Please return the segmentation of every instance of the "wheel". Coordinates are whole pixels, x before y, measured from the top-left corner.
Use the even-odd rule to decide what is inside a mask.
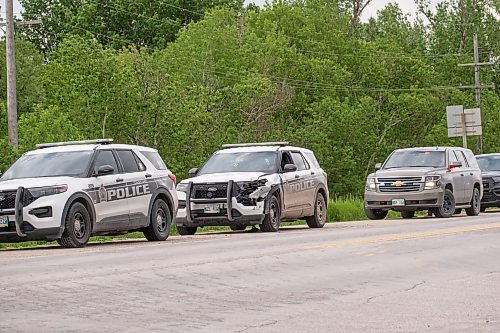
[[[59,244],[68,248],[73,248],[84,247],[88,242],[91,232],[91,217],[85,206],[79,202],[74,202],[71,206],[65,218],[65,228],[61,237],[58,241]]]
[[[365,207],[364,210],[367,217],[371,220],[380,220],[386,218],[387,214],[388,216],[388,211],[386,211],[379,209],[369,209]]]
[[[177,228],[179,235],[184,236],[189,235],[193,235],[196,233],[197,229],[197,227],[181,226],[177,226]]]
[[[280,218],[281,214],[279,202],[276,196],[272,196],[269,203],[269,213],[265,217],[260,227],[261,231],[266,232],[276,232],[279,230],[280,222]]]
[[[457,215],[461,214],[462,213],[462,209],[460,208],[456,209],[455,208],[454,214]]]
[[[144,229],[143,233],[145,237],[148,241],[164,241],[169,237],[170,233],[170,228],[172,220],[169,207],[163,199],[156,199],[152,207],[150,214],[150,222],[148,226]]]
[[[470,203],[471,207],[465,209],[467,215],[470,216],[475,216],[479,215],[481,208],[481,204],[480,191],[479,189],[475,187],[473,191],[473,195]]]
[[[448,189],[446,189],[443,195],[443,203],[441,207],[435,208],[433,212],[436,216],[436,217],[443,218],[448,218],[452,216],[454,214],[455,210],[455,199],[452,191]]]
[[[230,229],[233,231],[242,231],[246,229],[246,226],[243,226],[234,225],[230,226]]]
[[[306,221],[308,226],[311,228],[321,228],[325,225],[326,221],[327,208],[324,197],[321,193],[317,193],[315,202],[314,215],[312,216],[306,217]]]
[[[407,219],[413,218],[415,215],[415,211],[402,211],[401,214],[402,218]]]

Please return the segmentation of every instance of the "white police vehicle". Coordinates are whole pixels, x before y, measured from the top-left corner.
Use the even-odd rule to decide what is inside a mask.
[[[81,247],[86,245],[91,235],[123,234],[132,231],[142,231],[149,241],[159,241],[168,239],[171,223],[177,211],[177,197],[175,189],[175,177],[168,169],[155,149],[132,145],[113,144],[111,139],[53,143],[37,145],[37,150],[27,152],[14,163],[0,178],[0,242],[18,242],[32,240],[56,240],[65,247]]]
[[[329,195],[327,184],[327,175],[321,168],[312,151],[304,148],[289,146],[287,142],[264,143],[231,144],[214,153],[201,170],[194,168],[188,172],[193,177],[185,180],[177,185],[179,204],[176,220],[176,225],[180,235],[193,235],[200,226],[229,226],[233,230],[244,230],[247,226],[260,225],[261,230],[267,232],[278,231],[281,220],[291,220],[305,218],[310,228],[322,228],[326,221],[326,212]]]

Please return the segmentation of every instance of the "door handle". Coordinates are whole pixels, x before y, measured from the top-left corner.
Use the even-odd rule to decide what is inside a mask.
[[[146,179],[147,178],[151,178],[153,176],[150,174],[145,174]]]
[[[464,176],[464,174],[461,174],[461,176]]]
[[[116,182],[122,182],[125,181],[121,178],[118,178],[117,177]]]
[[[473,176],[473,173],[470,173],[471,176]]]
[[[315,175],[315,172],[313,171],[311,171],[311,175]]]
[[[296,179],[300,178],[300,177],[297,173],[295,176]]]

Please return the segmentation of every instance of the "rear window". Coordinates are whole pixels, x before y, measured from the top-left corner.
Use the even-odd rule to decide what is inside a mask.
[[[164,162],[161,157],[157,152],[145,151],[141,151],[141,154],[145,156],[153,165],[157,170],[166,170],[167,168]]]
[[[316,158],[313,152],[304,152],[304,153],[308,159],[316,169],[319,169],[320,167],[319,163]]]

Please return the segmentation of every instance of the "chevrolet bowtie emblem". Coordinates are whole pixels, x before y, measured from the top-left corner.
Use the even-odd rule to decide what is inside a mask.
[[[397,182],[394,182],[390,185],[397,187],[401,187],[403,184],[403,182],[399,181],[395,181]]]

